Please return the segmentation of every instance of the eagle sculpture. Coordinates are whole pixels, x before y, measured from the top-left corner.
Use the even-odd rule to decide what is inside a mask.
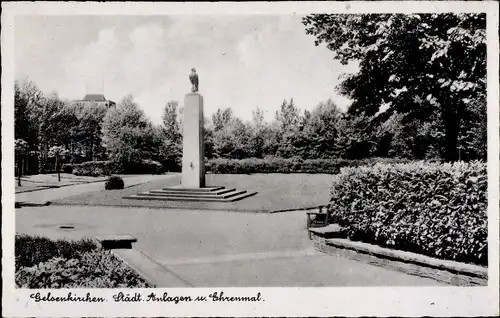
[[[198,88],[199,82],[198,74],[196,72],[195,68],[192,68],[192,71],[190,75],[189,76],[190,81],[192,85],[192,87],[191,91],[194,92],[198,92]]]

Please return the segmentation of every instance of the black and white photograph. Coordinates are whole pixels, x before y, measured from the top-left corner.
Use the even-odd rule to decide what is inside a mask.
[[[11,314],[28,315],[28,309],[65,307],[68,315],[90,315],[90,306],[113,306],[126,315],[153,308],[157,317],[163,305],[178,310],[218,304],[219,316],[235,315],[232,310],[275,306],[279,294],[266,294],[270,288],[318,297],[331,314],[311,308],[310,315],[333,315],[341,298],[344,306],[356,307],[356,289],[388,298],[403,296],[409,290],[423,297],[431,297],[425,290],[470,299],[462,304],[463,315],[498,311],[498,139],[498,12],[498,3],[480,2],[461,9],[456,4],[448,11],[420,3],[394,1],[403,9],[382,12],[375,2],[358,3],[353,9],[347,2],[329,10],[326,3],[298,10],[300,3],[270,3],[270,12],[246,13],[233,3],[233,12],[224,12],[222,3],[206,4],[208,11],[179,3],[170,12],[159,5],[158,12],[137,14],[101,3],[60,12],[56,2],[51,15],[46,6],[20,14],[11,7],[7,36],[2,30],[2,55],[10,53],[11,61],[2,60],[2,89],[2,186],[3,234],[3,278],[12,277],[5,293],[25,293],[12,303]],[[439,298],[421,304],[443,313],[455,313]],[[424,315],[417,301],[408,315]],[[292,296],[292,308],[300,307],[300,296]],[[286,315],[306,315],[306,308]],[[475,303],[481,292],[490,297]],[[404,5],[422,9],[407,12]],[[370,313],[355,307],[353,313]]]

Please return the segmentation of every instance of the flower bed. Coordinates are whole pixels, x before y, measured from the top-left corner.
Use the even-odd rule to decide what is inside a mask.
[[[417,162],[408,164],[378,164],[372,167],[344,168],[334,179],[329,208],[332,215],[330,222],[339,224],[345,228],[350,239],[392,248],[424,254],[433,257],[483,265],[487,265],[487,181],[486,164],[479,162],[446,164]]]
[[[76,241],[52,240],[42,237],[35,237],[24,235],[16,235],[15,246],[16,267],[15,280],[17,287],[22,288],[132,288],[149,287],[147,283],[134,271],[108,251],[101,248],[93,241],[86,239]]]

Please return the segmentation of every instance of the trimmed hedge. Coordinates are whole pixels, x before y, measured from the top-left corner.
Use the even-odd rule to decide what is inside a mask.
[[[141,277],[109,251],[100,248],[97,244],[90,240],[68,241],[59,240],[55,241],[46,238],[21,235],[16,235],[16,266],[15,281],[17,286],[21,288],[133,288],[150,287]]]
[[[71,174],[73,172],[73,168],[72,164],[63,164],[62,167],[63,172],[66,173]]]
[[[331,223],[337,223],[345,227],[348,237],[352,239],[396,249],[414,252],[438,258],[483,265],[487,265],[487,168],[485,163],[479,162],[445,164],[416,162],[409,164],[400,164],[390,165],[378,164],[372,167],[345,168],[334,178],[329,209],[332,214]]]
[[[295,158],[266,158],[264,159],[252,158],[246,159],[213,159],[208,161],[206,165],[206,171],[218,174],[238,174],[261,173],[316,173],[335,174],[339,173],[341,168],[353,166],[373,165],[379,162],[393,163],[404,162],[409,162],[405,159],[383,158],[371,158],[358,160],[336,159],[308,159],[304,160]]]
[[[89,252],[98,248],[97,243],[89,239],[83,239],[78,241],[52,240],[44,237],[32,236],[21,234],[16,234],[15,239],[15,266],[17,271],[21,267],[31,267],[41,262],[45,262],[55,257],[70,258],[78,258],[79,254],[83,252]]]
[[[97,176],[110,175],[114,169],[112,163],[108,161],[91,161],[87,162],[84,162],[80,164],[73,164],[73,174],[79,176]]]
[[[159,162],[151,160],[144,160],[139,163],[120,163],[109,161],[91,161],[73,165],[73,174],[81,176],[99,176],[115,174],[159,174],[163,173],[163,166]]]
[[[133,288],[148,287],[148,284],[133,271],[124,264],[109,251],[100,249],[95,251],[82,253],[79,259],[53,258],[46,262],[40,263],[32,267],[23,267],[16,273],[15,278],[17,286],[21,288],[32,288],[32,289],[45,288]]]

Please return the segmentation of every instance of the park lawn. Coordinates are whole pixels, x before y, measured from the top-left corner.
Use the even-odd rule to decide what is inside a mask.
[[[257,192],[257,194],[239,201],[222,203],[216,202],[193,202],[123,199],[123,196],[163,188],[180,184],[181,178],[180,174],[171,179],[154,181],[126,188],[127,184],[125,179],[125,189],[104,191],[104,185],[102,190],[69,197],[54,201],[53,204],[76,205],[117,206],[144,207],[171,208],[206,210],[219,210],[249,212],[277,212],[291,210],[306,209],[328,204],[330,196],[330,190],[333,176],[328,174],[250,174],[246,175],[230,174],[206,174],[206,186],[223,186],[251,192]]]
[[[108,178],[106,177],[75,176],[73,174],[61,173],[61,181],[58,181],[58,177],[56,173],[50,174],[44,174],[21,176],[21,186],[18,185],[16,176],[16,185],[15,192],[19,193],[37,190],[41,190],[54,187],[68,186],[73,185],[96,182],[104,181]]]
[[[45,185],[37,183],[27,182],[22,182],[22,185],[20,186],[19,187],[16,180],[15,193],[19,193],[35,191],[48,189],[52,187],[52,186]]]

